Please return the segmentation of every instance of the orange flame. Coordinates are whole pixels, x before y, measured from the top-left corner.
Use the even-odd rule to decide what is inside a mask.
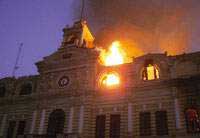
[[[111,45],[108,50],[100,49],[101,51],[100,55],[100,59],[101,63],[105,66],[111,66],[118,65],[130,62],[132,62],[132,58],[131,58],[126,54],[125,49],[124,50],[121,46],[121,43],[118,41],[114,41]],[[118,73],[114,72],[106,72],[108,73],[104,73],[100,80],[100,84],[104,86],[108,86],[112,88],[119,85],[120,83],[120,77]]]
[[[114,41],[108,51],[102,50],[101,54],[100,52],[100,56],[102,63],[106,66],[110,66],[117,65],[125,63],[124,62],[125,53],[124,52],[120,46],[120,42],[118,41]]]

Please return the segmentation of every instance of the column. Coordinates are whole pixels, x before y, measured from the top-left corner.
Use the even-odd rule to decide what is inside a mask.
[[[180,129],[180,110],[178,98],[175,98],[174,101],[175,117],[176,127],[176,129]]]
[[[128,133],[131,133],[133,128],[133,123],[132,120],[133,122],[132,115],[132,103],[128,103]]]
[[[82,133],[83,126],[84,118],[84,107],[83,104],[80,108],[79,117],[78,132],[81,133]]]
[[[1,122],[0,133],[0,137],[3,137],[4,133],[4,131],[7,119],[7,114],[4,114],[2,119]]]
[[[32,116],[32,120],[30,130],[30,134],[33,134],[34,132],[36,119],[37,115],[37,111],[34,111]]]
[[[67,132],[70,133],[72,133],[73,123],[74,109],[73,107],[70,108],[69,119],[68,124],[68,128]]]
[[[39,128],[39,132],[37,133],[42,134],[43,134],[44,125],[45,121],[46,110],[44,108],[41,113],[40,123]]]

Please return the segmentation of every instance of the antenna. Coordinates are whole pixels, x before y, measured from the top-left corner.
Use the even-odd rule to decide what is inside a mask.
[[[103,14],[103,23],[105,26],[106,19],[105,14],[106,16],[106,11],[104,7],[105,6],[105,2],[106,1],[102,0],[102,4]]]
[[[82,0],[81,11],[81,15],[80,19],[82,20],[84,15],[85,1],[86,0]]]
[[[21,52],[23,45],[23,43],[20,43],[17,55],[14,67],[13,69],[12,76],[15,77],[16,70],[19,68],[18,63]]]

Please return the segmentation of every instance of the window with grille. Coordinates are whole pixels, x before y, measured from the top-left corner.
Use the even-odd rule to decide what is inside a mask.
[[[140,121],[140,125],[139,123],[140,127],[140,135],[143,136],[147,136],[151,135],[151,116],[150,112],[141,112],[140,115],[139,119]]]
[[[165,111],[158,111],[155,113],[156,121],[156,131],[157,135],[168,135],[168,125],[167,112]]]
[[[105,126],[106,116],[104,115],[98,115],[96,118],[96,130],[95,137],[98,138],[105,138]]]
[[[120,115],[111,115],[110,118],[110,138],[120,138]]]
[[[17,132],[17,135],[23,135],[25,130],[26,125],[26,121],[19,121]]]

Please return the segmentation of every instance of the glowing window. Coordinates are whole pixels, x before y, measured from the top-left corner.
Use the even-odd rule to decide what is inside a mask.
[[[120,78],[118,74],[114,72],[109,72],[111,73],[107,73],[103,74],[103,75],[100,80],[101,85],[106,86],[114,86],[119,85],[120,81]]]
[[[144,67],[142,74],[142,79],[145,80],[150,80],[159,79],[159,72],[156,66],[151,64],[148,64],[148,65]]]

